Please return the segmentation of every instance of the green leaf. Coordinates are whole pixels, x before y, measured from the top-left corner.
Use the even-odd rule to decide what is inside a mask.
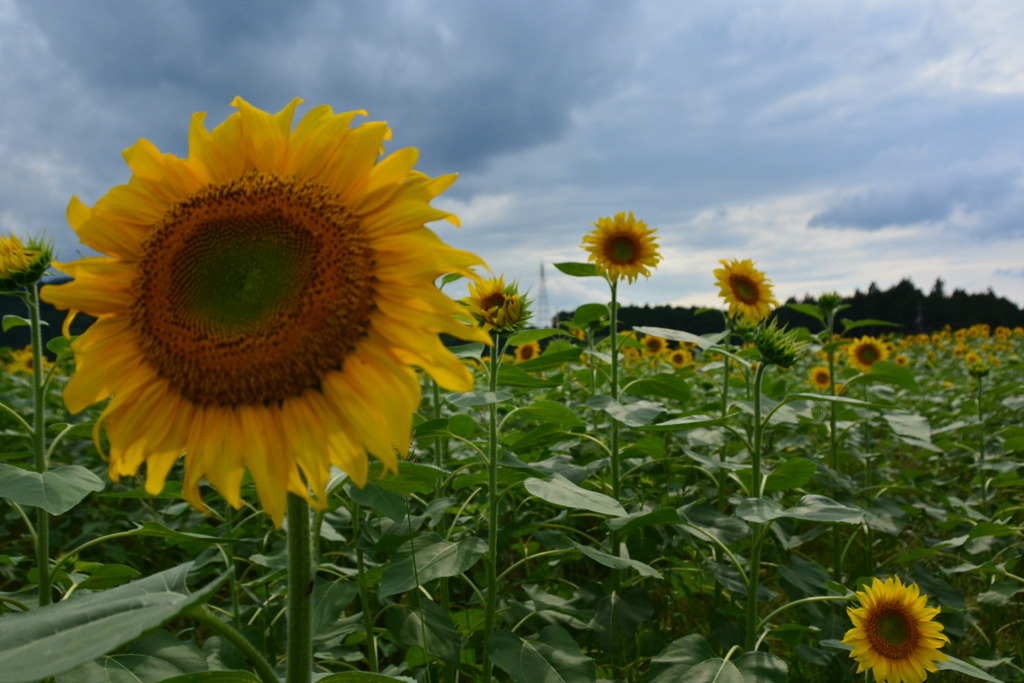
[[[667,398],[684,403],[690,401],[691,393],[689,383],[674,374],[668,373],[661,373],[632,382],[624,389],[624,393],[640,397],[651,396]]]
[[[551,344],[541,355],[530,360],[517,363],[515,367],[530,372],[537,372],[561,366],[568,363],[576,362],[582,353],[582,348],[568,344],[562,345],[557,341]]]
[[[476,342],[467,344],[453,346],[448,349],[452,354],[459,358],[467,358],[480,360],[483,352],[486,347],[483,343]]]
[[[731,671],[723,671],[724,660],[717,656],[701,635],[691,634],[672,642],[650,661],[649,683],[678,683],[682,681],[689,683],[717,682],[744,683],[734,665]],[[725,677],[719,676],[720,671]]]
[[[535,388],[559,386],[558,382],[533,376],[517,365],[501,364],[499,368],[497,383],[500,386],[510,386]]]
[[[572,546],[586,556],[604,566],[615,569],[632,569],[638,572],[641,576],[657,578],[663,578],[659,572],[645,563],[636,560],[614,556],[595,549],[572,542]]]
[[[208,671],[210,672],[193,673],[166,679],[161,683],[260,683],[260,679],[253,674],[247,671]],[[382,677],[383,680],[395,680],[386,677]],[[321,682],[328,679],[320,679]]]
[[[666,411],[661,404],[643,400],[623,405],[608,395],[598,394],[590,397],[587,402],[587,407],[605,412],[618,421],[630,426],[638,427],[647,425]]]
[[[388,473],[380,461],[375,461],[370,464],[369,476],[373,483],[386,490],[405,495],[416,493],[427,494],[433,491],[437,482],[447,476],[445,472],[432,465],[412,462],[400,462],[397,473]]]
[[[765,486],[766,492],[784,491],[800,487],[810,481],[817,469],[817,464],[807,458],[793,458],[784,462],[769,474]]]
[[[224,538],[196,533],[173,530],[157,522],[151,521],[144,521],[141,526],[132,531],[133,535],[158,537],[177,542],[187,542],[213,544],[237,543],[242,539]]]
[[[455,393],[449,394],[445,399],[457,408],[464,408],[494,404],[507,401],[512,398],[512,394],[508,392],[470,391],[472,392]]]
[[[688,342],[696,344],[699,348],[704,349],[711,348],[725,337],[726,333],[724,332],[706,336],[699,336],[687,332],[658,327],[641,326],[634,328],[634,331],[647,335],[657,336],[668,340],[682,342]]]
[[[595,303],[588,303],[580,306],[576,309],[573,319],[573,323],[581,328],[592,322],[600,320],[601,318],[609,315],[608,305]]]
[[[29,319],[15,315],[4,315],[2,319],[2,328],[3,332],[7,332],[15,327],[30,326],[31,322]]]
[[[103,656],[96,660],[82,664],[67,672],[56,677],[56,683],[155,683],[207,672],[208,664],[204,653],[192,642],[182,641],[166,631],[157,630],[131,643],[127,648],[127,652],[111,656]]]
[[[916,380],[914,373],[910,369],[888,361],[878,361],[871,365],[870,372],[856,376],[847,383],[847,387],[854,386],[858,384],[880,382],[901,387],[920,395],[922,391]]]
[[[34,472],[6,464],[0,464],[0,498],[5,498],[25,506],[39,507],[54,515],[60,515],[73,508],[90,493],[102,490],[105,486],[103,481],[88,469],[75,465],[57,467],[42,473]]]
[[[584,510],[614,517],[625,517],[627,513],[620,503],[609,496],[593,491],[581,488],[563,476],[556,473],[547,479],[529,478],[525,480],[524,485],[528,492],[534,496],[551,504],[572,509]]]
[[[955,657],[947,655],[950,659],[946,661],[935,662],[936,669],[953,671],[992,683],[1003,683],[1001,680],[993,677],[977,667]]]
[[[562,403],[555,401],[539,401],[518,410],[517,415],[522,416],[557,425],[564,428],[571,428],[583,424],[574,411]]]
[[[311,601],[313,612],[312,621],[314,634],[325,631],[341,618],[343,611],[359,592],[359,587],[356,581],[351,579],[340,579],[334,581],[323,583],[315,587],[312,596]]]
[[[593,659],[584,655],[568,632],[556,625],[549,625],[542,630],[537,640],[524,640],[510,631],[500,630],[493,633],[486,645],[487,652],[494,664],[510,675],[515,683],[592,683],[596,678],[596,667]]]
[[[419,647],[441,660],[454,664],[459,661],[462,647],[462,636],[447,611],[432,601],[423,600],[418,607],[409,607],[403,606],[398,609],[393,609],[388,615],[388,628],[402,644],[412,647]]]
[[[0,617],[0,667],[6,683],[19,683],[33,681],[58,674],[116,649],[177,616],[190,607],[206,601],[228,577],[225,573],[196,593],[188,593],[185,582],[192,563],[182,565],[110,590],[78,597],[74,600],[36,608],[28,612],[8,614]]]
[[[567,262],[555,263],[554,266],[562,273],[575,277],[590,277],[600,275],[595,265],[591,263]]]
[[[784,660],[769,653],[756,651],[754,652],[746,652],[735,661],[735,665],[743,679],[744,683],[788,683],[788,667]]]
[[[402,495],[385,489],[373,482],[369,482],[361,489],[349,481],[347,488],[349,496],[358,504],[369,508],[375,512],[397,522],[402,521],[406,516],[407,505]]]
[[[520,346],[530,342],[543,340],[556,335],[568,336],[564,330],[553,328],[547,328],[543,329],[531,329],[523,330],[512,335],[508,339],[508,344],[515,346]]]
[[[763,523],[776,519],[785,518],[824,522],[860,523],[865,515],[862,510],[846,506],[824,496],[816,495],[804,495],[796,506],[784,510],[777,502],[766,499],[746,499],[737,506],[735,514],[748,522]]]
[[[390,681],[398,681],[408,683],[416,683],[414,679],[406,677],[394,677],[381,674],[364,672],[343,672],[345,673],[332,674],[323,678],[317,679],[316,683],[386,683]]]
[[[458,542],[442,541],[417,550],[394,562],[384,569],[379,590],[379,597],[385,597],[404,592],[438,578],[457,576],[472,567],[486,551],[487,547],[485,540],[474,536],[462,540]]]
[[[638,425],[641,429],[647,431],[678,431],[690,429],[704,428],[721,425],[728,422],[736,413],[731,413],[726,416],[712,417],[704,415],[693,415],[676,418],[654,424]]]
[[[682,519],[676,509],[667,507],[662,507],[652,510],[633,513],[625,517],[617,517],[606,520],[606,525],[612,529],[624,532],[647,526],[680,523]]]
[[[804,314],[812,317],[819,321],[824,328],[826,324],[825,319],[821,311],[820,307],[814,304],[804,303],[786,303],[787,307]]]
[[[855,321],[845,318],[840,321],[843,327],[843,335],[850,331],[861,327],[870,326],[902,327],[902,325],[897,323],[893,323],[876,319],[867,319]]]
[[[594,615],[589,625],[595,632],[593,636],[596,643],[604,652],[611,653],[625,652],[626,644],[635,642],[638,624],[650,622],[654,616],[654,607],[647,592],[638,586],[630,586],[621,591],[615,590],[599,599],[595,607]]]

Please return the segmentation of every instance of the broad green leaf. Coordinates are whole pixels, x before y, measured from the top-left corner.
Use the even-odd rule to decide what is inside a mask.
[[[567,336],[567,334],[564,330],[553,328],[547,328],[545,329],[531,329],[523,330],[512,335],[508,339],[508,344],[515,346],[519,346],[534,341],[539,341],[556,335]]]
[[[354,579],[340,579],[334,581],[323,583],[314,588],[311,600],[313,614],[312,619],[314,635],[326,630],[342,617],[344,610],[359,592],[359,586]]]
[[[15,315],[4,315],[2,319],[2,328],[3,332],[7,332],[15,327],[30,326],[31,322],[29,319]],[[45,321],[41,321],[42,324],[46,324]]]
[[[459,662],[462,644],[462,636],[447,611],[432,601],[422,600],[418,606],[412,607],[403,606],[388,613],[388,628],[402,644],[412,647],[420,647],[439,659],[453,664]]]
[[[76,506],[90,493],[102,490],[105,486],[103,481],[88,469],[75,465],[68,465],[57,467],[42,473],[34,472],[10,465],[0,463],[0,498],[6,498],[24,506],[40,507],[53,515],[61,515]]]
[[[828,522],[858,523],[863,520],[864,514],[862,510],[846,506],[824,496],[816,495],[804,495],[797,506],[785,509],[775,501],[764,499],[746,499],[736,507],[736,515],[749,522],[762,523],[781,518],[787,518],[811,521]]]
[[[637,427],[647,425],[666,411],[661,404],[643,400],[624,405],[607,395],[600,394],[589,397],[586,406],[596,410],[602,410],[618,421],[630,426]]]
[[[615,653],[623,652],[626,644],[635,642],[638,624],[650,622],[654,616],[654,608],[648,593],[638,586],[630,586],[621,591],[614,590],[598,600],[590,625],[594,630],[593,639],[604,652]]]
[[[735,660],[735,665],[743,679],[744,683],[788,683],[788,667],[784,660],[769,653],[756,651],[745,653]]]
[[[575,277],[590,277],[600,275],[596,266],[592,263],[567,262],[553,264],[560,272]]]
[[[381,674],[365,672],[345,672],[330,675],[323,678],[317,679],[316,683],[384,683],[396,681],[407,683],[416,683],[414,679],[406,677],[394,677]]]
[[[787,307],[804,314],[812,317],[819,321],[823,327],[827,324],[821,310],[818,305],[806,303],[786,303]]]
[[[558,626],[550,625],[542,630],[537,640],[525,640],[509,631],[500,630],[494,632],[486,645],[487,652],[493,663],[507,673],[517,683],[593,683],[597,677],[594,660],[584,654],[568,632]]]
[[[465,408],[499,403],[507,401],[512,398],[512,394],[508,392],[470,391],[472,392],[455,393],[449,394],[445,399],[457,408]]]
[[[633,513],[625,517],[617,517],[606,520],[606,524],[609,528],[623,532],[630,531],[634,529],[652,525],[673,524],[681,523],[682,519],[676,509],[667,507],[663,507],[652,510]]]
[[[876,319],[867,319],[855,321],[846,318],[842,318],[840,321],[843,327],[843,334],[855,329],[867,326],[876,326],[901,327],[902,325],[897,323],[893,323]]]
[[[582,348],[569,344],[561,346],[556,341],[538,357],[516,364],[517,368],[530,372],[537,372],[559,367],[565,364],[577,362],[582,352]]]
[[[917,394],[921,394],[921,389],[917,382],[912,370],[888,361],[878,361],[871,365],[870,372],[856,376],[847,383],[848,388],[859,384],[880,382],[901,387]]]
[[[817,469],[817,464],[807,458],[791,458],[780,465],[768,475],[765,485],[765,490],[769,492],[784,491],[801,487],[812,479]]]
[[[260,679],[249,671],[210,671],[208,672],[195,673],[178,676],[164,680],[162,683],[260,683]],[[384,676],[382,680],[393,680]],[[327,679],[319,679],[322,681]]]
[[[540,378],[532,375],[527,372],[519,365],[501,364],[499,368],[497,383],[500,386],[526,387],[530,388],[553,387],[558,386],[558,383],[552,380]]]
[[[484,349],[486,348],[484,344],[476,342],[467,344],[453,346],[448,349],[452,354],[459,358],[467,358],[479,360],[482,356]]]
[[[529,478],[525,480],[524,485],[528,492],[534,496],[555,505],[572,509],[584,510],[614,517],[623,517],[628,514],[619,502],[606,495],[580,487],[564,477],[556,473],[547,479]]]
[[[486,551],[486,542],[478,537],[469,537],[458,542],[444,541],[433,544],[409,554],[387,566],[384,570],[379,590],[380,598],[404,592],[438,578],[455,576],[466,571],[475,564]]]
[[[572,546],[586,556],[604,566],[615,569],[632,569],[638,572],[641,576],[657,578],[663,578],[659,572],[645,563],[636,560],[614,556],[595,549],[572,542]]]
[[[78,666],[71,670],[56,677],[56,683],[157,683],[206,672],[209,666],[204,653],[191,641],[182,641],[166,631],[158,630],[130,643],[126,652],[111,656],[105,656]]]
[[[693,415],[676,418],[654,424],[638,425],[637,426],[647,431],[678,431],[692,429],[704,428],[721,425],[730,421],[736,413],[731,413],[726,416],[712,417],[704,415]]]
[[[564,404],[556,401],[549,401],[545,400],[536,402],[517,411],[517,416],[527,417],[533,419],[554,424],[564,428],[570,428],[584,424],[575,412]]]
[[[689,382],[671,373],[661,373],[632,382],[624,389],[624,393],[635,396],[645,397],[647,396],[668,398],[684,403],[690,400],[691,394]]]
[[[348,494],[355,502],[376,512],[396,522],[401,521],[406,517],[407,507],[406,501],[402,495],[384,488],[369,480],[364,487],[360,488],[349,481],[346,487]]]
[[[649,683],[678,683],[682,681],[692,681],[690,677],[696,667],[709,660],[713,660],[718,657],[701,635],[691,634],[672,642],[651,660],[649,678]]]
[[[173,530],[157,522],[151,521],[144,521],[141,526],[131,532],[135,535],[157,537],[178,542],[186,542],[216,544],[232,543],[239,542],[241,539],[219,537],[196,533]]]
[[[953,671],[970,676],[974,678],[993,683],[1004,683],[999,679],[995,678],[979,668],[955,657],[948,655],[948,661],[935,662],[936,669]]]
[[[673,341],[694,343],[701,349],[711,348],[725,337],[725,332],[715,334],[706,336],[699,336],[687,332],[658,327],[641,326],[633,329],[638,332],[647,335],[657,336]]]
[[[433,491],[437,482],[447,476],[445,472],[430,464],[407,462],[400,462],[397,473],[387,472],[383,464],[379,461],[374,461],[370,464],[369,475],[370,480],[381,488],[404,495],[409,495],[415,493],[427,494]]]
[[[228,577],[225,573],[196,593],[189,593],[184,582],[193,563],[187,563],[142,579],[109,590],[78,597],[74,600],[37,608],[28,612],[8,614],[0,617],[0,669],[3,673],[5,683],[23,683],[55,675],[92,660],[137,638],[143,633],[160,626],[189,608],[207,600]]]
[[[576,309],[572,322],[578,326],[583,327],[592,322],[600,320],[601,318],[609,315],[608,305],[595,303],[588,303],[580,306]]]

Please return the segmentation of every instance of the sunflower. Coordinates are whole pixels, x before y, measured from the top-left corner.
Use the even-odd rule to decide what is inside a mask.
[[[653,357],[657,357],[663,354],[668,349],[668,343],[666,339],[652,335],[645,335],[641,342],[645,348],[646,353]]]
[[[854,648],[849,656],[858,661],[858,674],[871,669],[878,683],[919,683],[925,680],[927,672],[936,672],[935,661],[947,661],[948,657],[938,650],[950,640],[942,633],[943,624],[932,620],[940,612],[940,608],[926,608],[927,596],[920,595],[917,584],[903,585],[899,577],[887,579],[884,583],[875,577],[870,588],[856,592],[862,607],[846,609],[854,625],[845,635],[842,642]]]
[[[687,348],[678,348],[671,351],[668,356],[669,362],[676,368],[682,368],[692,363],[693,359],[692,353]]]
[[[875,362],[886,360],[890,354],[884,344],[874,337],[864,336],[859,339],[853,340],[847,347],[849,363],[862,372],[869,372]]]
[[[12,291],[33,283],[40,279],[52,262],[52,247],[47,243],[37,240],[30,240],[27,246],[16,236],[11,234],[6,237],[0,237],[0,291]]]
[[[908,357],[904,354],[899,354],[894,357],[894,363],[902,367],[908,366],[909,362]]]
[[[590,252],[589,261],[594,262],[599,272],[607,275],[613,283],[623,276],[632,284],[639,275],[650,277],[650,268],[656,267],[661,258],[657,250],[658,246],[654,238],[656,230],[647,228],[646,222],[636,220],[632,212],[621,212],[612,217],[605,217],[592,224],[597,227],[583,238],[583,248]]]
[[[515,348],[515,361],[516,363],[528,361],[538,357],[541,352],[541,347],[539,341],[531,341]]]
[[[780,302],[773,296],[771,281],[767,279],[763,273],[755,268],[752,260],[719,260],[723,267],[713,271],[720,289],[719,295],[729,304],[729,317],[741,317],[750,323],[756,323],[769,316],[773,307],[777,307]]]
[[[470,313],[486,331],[494,330],[500,333],[510,333],[522,329],[530,319],[529,301],[519,294],[517,283],[513,282],[506,285],[502,277],[483,280],[478,279],[469,283],[470,296],[462,299],[462,303],[468,308]]]
[[[358,112],[334,114],[329,106],[314,107],[292,128],[298,98],[274,116],[235,98],[236,112],[210,131],[201,113],[192,116],[187,159],[164,153],[143,139],[124,153],[133,174],[126,185],[114,187],[91,208],[73,197],[68,210],[69,221],[85,245],[107,255],[58,265],[74,282],[43,288],[43,298],[59,308],[85,312],[99,319],[72,344],[78,369],[63,393],[72,413],[113,396],[99,419],[109,438],[109,472],[114,481],[146,464],[146,491],[159,493],[173,464],[185,453],[184,498],[204,510],[198,483],[204,477],[236,508],[242,506],[240,484],[248,468],[264,509],[280,527],[289,491],[322,507],[331,465],[337,465],[360,486],[367,481],[369,453],[395,471],[398,454],[409,451],[412,416],[420,401],[420,384],[413,366],[422,368],[446,388],[464,392],[474,386],[469,370],[440,342],[439,333],[487,343],[487,334],[456,319],[463,309],[433,285],[439,275],[454,271],[471,277],[481,258],[446,246],[424,223],[457,218],[429,204],[455,180],[453,175],[431,178],[413,169],[419,151],[407,148],[378,159],[391,130],[381,121],[351,125]]]
[[[824,390],[828,390],[831,384],[831,375],[828,367],[822,366],[817,366],[811,369],[809,378],[810,380],[810,384],[816,389],[824,391]]]

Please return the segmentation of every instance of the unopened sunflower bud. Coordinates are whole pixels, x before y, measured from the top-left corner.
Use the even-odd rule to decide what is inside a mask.
[[[461,300],[467,306],[471,315],[488,331],[493,330],[502,334],[508,334],[523,329],[533,315],[529,307],[531,301],[518,293],[518,282],[505,284],[502,276],[469,284],[470,296]]]
[[[776,365],[783,368],[787,368],[794,364],[803,351],[805,344],[797,340],[797,332],[779,328],[774,318],[772,321],[759,327],[754,336],[754,343],[761,355],[763,362],[769,365]]]
[[[0,237],[0,291],[13,291],[37,282],[45,273],[54,258],[51,244],[41,240],[31,239],[26,246],[13,234],[6,237]]]

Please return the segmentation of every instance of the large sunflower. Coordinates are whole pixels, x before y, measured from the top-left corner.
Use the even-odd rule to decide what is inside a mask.
[[[863,336],[859,339],[855,339],[846,346],[849,362],[852,366],[865,373],[870,371],[872,366],[876,362],[886,360],[890,354],[887,348],[880,340],[870,336]]]
[[[453,174],[432,179],[413,169],[419,151],[409,148],[378,159],[390,130],[382,121],[351,125],[358,112],[335,114],[328,105],[312,108],[292,130],[296,99],[275,116],[235,98],[236,112],[211,132],[201,113],[192,116],[187,159],[161,153],[145,139],[124,152],[133,174],[127,184],[113,188],[91,208],[73,197],[68,219],[84,244],[107,255],[58,265],[74,282],[43,288],[43,298],[60,308],[86,312],[99,319],[73,343],[78,369],[63,393],[72,413],[112,396],[100,418],[109,438],[109,470],[113,480],[146,466],[146,490],[159,493],[173,464],[185,453],[184,497],[203,510],[198,481],[205,477],[235,508],[241,505],[240,486],[245,468],[251,472],[263,508],[280,526],[289,492],[323,505],[330,465],[341,467],[360,486],[367,480],[369,452],[394,471],[398,455],[409,449],[412,416],[420,400],[420,384],[412,366],[419,366],[450,390],[471,390],[471,373],[440,343],[439,332],[486,343],[488,335],[455,319],[462,308],[434,287],[435,278],[450,271],[466,274],[482,261],[473,254],[447,247],[424,223],[457,218],[429,204],[455,180]]]
[[[950,640],[942,633],[943,624],[932,620],[940,612],[940,608],[926,608],[927,596],[920,595],[917,584],[904,585],[898,577],[884,581],[874,578],[871,587],[857,593],[862,607],[847,610],[854,625],[845,635],[842,642],[853,648],[850,654],[858,663],[857,674],[871,669],[878,683],[920,683],[925,680],[928,672],[936,672],[935,662],[949,660],[939,649]]]
[[[594,262],[599,272],[607,274],[610,280],[617,281],[619,277],[626,277],[631,284],[640,275],[650,277],[650,268],[656,267],[661,258],[657,250],[658,246],[654,238],[656,230],[647,228],[646,223],[635,219],[633,213],[620,212],[613,217],[605,217],[592,224],[597,227],[583,238],[583,247],[590,252],[589,261]]]
[[[729,304],[729,317],[741,317],[752,323],[756,323],[768,317],[773,307],[777,307],[780,302],[773,296],[771,281],[765,277],[764,273],[755,268],[753,260],[747,259],[740,261],[735,259],[727,260],[719,260],[723,267],[713,271],[720,289],[719,295]]]

